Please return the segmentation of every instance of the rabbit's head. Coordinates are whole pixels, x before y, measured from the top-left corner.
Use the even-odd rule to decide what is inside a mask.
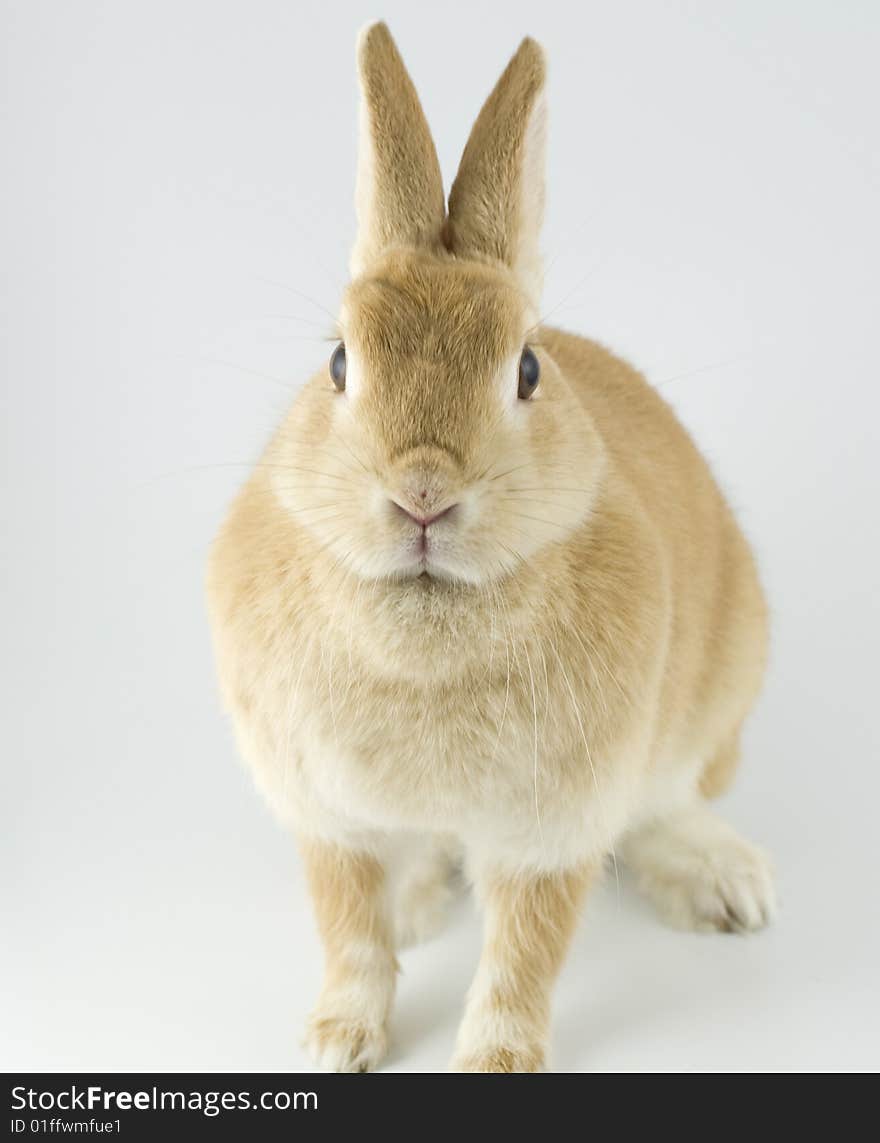
[[[336,557],[363,577],[484,584],[515,569],[549,544],[564,542],[589,511],[601,465],[601,447],[588,415],[541,340],[539,317],[541,270],[538,244],[543,202],[545,64],[541,48],[525,39],[485,104],[470,135],[446,208],[438,158],[414,88],[385,24],[374,24],[362,33],[357,50],[362,97],[357,194],[358,234],[352,257],[352,277],[340,313],[341,342],[333,352],[327,373],[312,383],[314,394],[279,437],[278,471],[297,470],[301,478],[275,481],[285,504]]]

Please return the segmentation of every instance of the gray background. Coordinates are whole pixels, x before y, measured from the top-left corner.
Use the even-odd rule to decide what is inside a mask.
[[[2,276],[3,450],[2,1066],[50,1069],[301,1069],[300,1027],[319,985],[319,952],[293,846],[251,791],[216,694],[202,594],[205,551],[229,501],[299,383],[321,364],[352,238],[356,118],[354,34],[377,9],[356,3],[26,0],[3,4]],[[663,929],[625,881],[619,900],[612,881],[592,900],[557,993],[554,1058],[557,1070],[864,1069],[878,1065],[878,571],[878,60],[880,9],[875,2],[595,3],[444,2],[440,21],[424,6],[387,0],[383,8],[419,86],[448,179],[482,99],[525,32],[546,44],[552,69],[546,308],[551,320],[597,337],[629,357],[659,385],[709,455],[758,550],[774,616],[771,676],[747,737],[747,762],[725,812],[776,854],[783,907],[776,927],[752,939],[684,935]],[[442,938],[404,956],[390,1069],[445,1068],[480,935],[467,900]]]

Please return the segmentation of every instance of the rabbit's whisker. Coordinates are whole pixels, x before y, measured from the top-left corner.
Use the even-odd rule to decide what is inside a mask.
[[[631,705],[629,697],[616,677],[607,665],[607,663],[593,642],[586,636],[572,628],[573,633],[580,643],[583,650],[588,657],[592,654],[596,657],[610,679],[614,684],[627,705]],[[588,646],[583,643],[586,637]]]
[[[520,639],[526,660],[530,685],[533,711],[534,745],[533,781],[534,791],[534,802],[537,825],[542,851],[545,847],[542,821],[540,811],[538,781],[539,747],[537,704],[532,666],[525,640]]]
[[[606,842],[610,851],[614,868],[618,905],[620,900],[620,884],[618,864],[596,770],[584,727],[579,706],[572,686],[558,651],[553,644],[552,649],[557,660],[562,677],[570,697],[587,758],[596,794],[597,802],[603,822],[603,827],[606,834]]]
[[[511,493],[536,492],[547,493],[552,494],[556,493],[571,494],[578,493],[587,495],[592,494],[593,490],[577,487],[548,487],[532,486],[528,487],[512,486],[507,486],[505,491]]]
[[[503,596],[499,592],[499,604],[501,617],[504,623],[506,632],[504,640],[506,663],[506,671],[505,694],[502,712],[492,753],[489,760],[494,763],[501,740],[509,705],[511,685],[511,643],[512,633],[509,610]]]
[[[294,295],[308,302],[315,307],[323,312],[332,321],[334,330],[338,328],[338,317],[328,308],[308,294],[284,283],[279,282],[275,280],[262,277],[256,277],[256,280]]]
[[[334,340],[340,340],[332,332],[328,333],[326,322],[305,318],[301,316],[293,314],[277,313],[269,313],[258,316],[260,317],[254,320],[277,320],[292,321],[311,326],[325,331],[322,338],[329,341]]]
[[[570,530],[567,526],[560,524],[556,522],[524,513],[512,512],[508,508],[507,510],[512,516],[556,528],[567,535]]]
[[[557,500],[552,500],[527,496],[498,496],[498,502],[545,506],[558,509],[564,509],[568,506]]]
[[[231,370],[268,381],[282,388],[288,395],[292,395],[296,390],[293,383],[265,372],[220,358],[204,356],[198,356],[197,361],[202,364],[207,364]]]
[[[550,460],[543,461],[528,461],[522,464],[515,466],[495,475],[488,477],[489,482],[494,482],[523,469],[563,468],[570,469],[570,464],[563,462],[557,462]]]

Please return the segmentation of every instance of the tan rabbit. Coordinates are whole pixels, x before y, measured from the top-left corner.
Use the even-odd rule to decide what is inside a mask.
[[[628,863],[658,907],[676,924],[700,929],[753,930],[774,911],[774,891],[767,857],[712,814],[705,800],[725,788],[735,771],[740,728],[761,684],[766,644],[766,612],[750,551],[701,456],[666,404],[629,366],[595,343],[539,325],[546,67],[540,46],[526,38],[483,107],[468,142],[446,207],[437,157],[418,99],[386,26],[375,23],[358,40],[362,114],[357,192],[358,234],[339,322],[342,339],[327,367],[307,382],[232,510],[210,557],[209,598],[222,686],[243,751],[269,801],[299,838],[326,955],[326,979],[306,1035],[316,1062],[341,1072],[374,1068],[383,1056],[396,976],[396,932],[422,929],[443,899],[452,856],[458,853],[485,909],[485,946],[461,1024],[453,1069],[480,1072],[537,1071],[545,1065],[552,988],[586,894],[612,851]],[[410,878],[393,892],[389,869],[403,851]]]

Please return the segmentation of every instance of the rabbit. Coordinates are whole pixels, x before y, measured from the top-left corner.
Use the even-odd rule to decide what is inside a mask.
[[[745,932],[761,928],[775,911],[770,858],[713,814],[708,801],[728,787],[737,768],[740,728],[762,685],[767,645],[767,611],[751,551],[704,460],[667,404],[633,368],[593,341],[541,325],[539,234],[544,204],[545,57],[536,41],[524,39],[477,117],[446,204],[437,155],[415,90],[387,27],[377,22],[360,33],[357,50],[361,105],[356,192],[357,233],[331,361],[306,383],[230,511],[210,554],[207,589],[220,683],[241,750],[267,800],[298,840],[325,954],[325,978],[304,1041],[319,1067],[344,1072],[373,1070],[385,1055],[400,941],[434,929],[448,899],[450,874],[460,867],[485,912],[484,941],[450,1067],[461,1072],[534,1072],[546,1069],[552,991],[585,899],[611,858],[625,862],[662,915],[681,928]]]

